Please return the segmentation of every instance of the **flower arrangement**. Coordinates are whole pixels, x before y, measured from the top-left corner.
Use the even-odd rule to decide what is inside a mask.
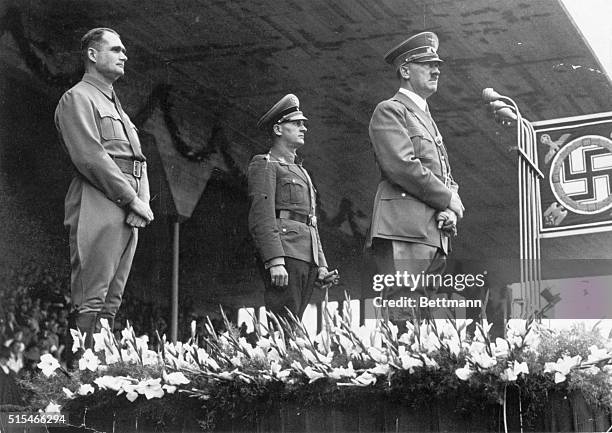
[[[393,324],[379,320],[375,329],[350,327],[350,310],[347,303],[343,314],[326,315],[322,332],[312,338],[297,317],[286,319],[269,314],[269,325],[258,323],[256,327],[256,341],[252,343],[241,337],[224,316],[227,331],[217,332],[208,320],[205,326],[209,336],[199,345],[193,322],[191,338],[186,342],[171,343],[162,337],[155,351],[150,348],[147,336],[137,337],[129,324],[117,340],[104,320],[100,334],[94,334],[94,349],[83,350],[84,336],[73,329],[74,351],[83,351],[76,371],[67,373],[51,355],[44,355],[39,365],[41,373],[30,382],[30,388],[37,391],[32,403],[42,409],[50,404],[54,410],[63,407],[70,411],[85,407],[106,405],[122,406],[117,402],[189,401],[199,408],[198,422],[205,427],[213,427],[220,413],[246,418],[253,408],[264,411],[276,401],[292,401],[302,405],[349,404],[356,399],[373,398],[386,401],[401,401],[406,405],[415,407],[441,399],[454,401],[453,411],[465,412],[484,404],[500,405],[505,408],[509,389],[518,390],[525,424],[533,423],[549,393],[581,392],[589,404],[612,411],[612,341],[580,326],[567,330],[551,330],[534,321],[509,320],[505,338],[490,339],[484,326],[478,323],[476,335],[469,339],[465,330],[469,322],[459,324],[453,320],[407,322],[407,331],[400,334]]]

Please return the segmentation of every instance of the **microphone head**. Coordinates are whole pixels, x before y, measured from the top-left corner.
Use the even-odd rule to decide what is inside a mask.
[[[482,92],[482,97],[485,102],[491,102],[501,98],[502,96],[498,93],[492,88],[484,88]]]
[[[517,120],[517,116],[513,107],[507,104],[500,100],[496,100],[489,103],[489,105],[493,111],[496,117],[503,119],[510,120]]]
[[[507,106],[498,110],[494,113],[502,119],[514,121],[518,120],[516,115],[509,106]]]

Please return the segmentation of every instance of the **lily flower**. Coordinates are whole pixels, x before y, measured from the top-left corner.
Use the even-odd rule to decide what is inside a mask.
[[[472,375],[473,371],[469,368],[469,364],[467,362],[464,367],[455,370],[455,374],[456,374],[458,378],[464,381],[468,380],[471,375]]]
[[[40,357],[40,361],[36,366],[41,369],[43,374],[47,377],[54,376],[56,370],[61,367],[58,360],[54,356],[50,354],[45,354]]]
[[[100,364],[99,358],[95,355],[91,349],[87,349],[83,355],[79,360],[78,365],[79,363],[79,370],[83,371],[84,370],[89,370],[95,372]]]
[[[366,387],[364,386],[369,386],[375,384],[377,380],[376,376],[366,371],[359,376],[351,380],[352,383],[356,385]]]
[[[589,363],[595,363],[600,362],[600,361],[609,359],[612,355],[605,349],[600,349],[595,345],[593,345],[589,347],[590,354],[589,354],[586,362]]]
[[[136,390],[139,394],[143,394],[149,400],[153,398],[160,398],[164,396],[164,392],[161,386],[161,377],[156,379],[149,379],[141,381],[137,386]]]
[[[58,404],[52,401],[51,400],[44,410],[45,413],[57,413],[61,412],[61,405]]]
[[[81,384],[78,390],[77,389],[77,394],[83,396],[84,396],[95,393],[94,392],[94,387],[89,384]]]
[[[181,372],[178,371],[167,374],[165,372],[162,372],[162,377],[165,383],[169,384],[170,385],[182,385],[190,383],[189,379]]]

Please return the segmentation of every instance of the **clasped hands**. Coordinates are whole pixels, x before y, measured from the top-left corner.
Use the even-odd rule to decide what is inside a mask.
[[[129,211],[126,220],[126,224],[138,228],[143,228],[149,224],[154,220],[154,216],[149,204],[142,200],[138,197],[135,197],[129,205]]]
[[[457,193],[453,193],[450,203],[448,208],[443,211],[438,212],[436,215],[436,219],[439,229],[447,236],[457,236],[457,230],[456,225],[459,219],[463,218],[464,207]]]

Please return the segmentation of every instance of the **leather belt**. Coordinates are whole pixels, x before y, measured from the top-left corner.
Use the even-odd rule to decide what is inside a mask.
[[[142,161],[125,158],[115,157],[111,157],[115,163],[123,173],[131,175],[138,179],[140,179],[142,175],[142,167],[144,163]]]
[[[276,217],[283,219],[289,219],[298,222],[306,224],[315,228],[317,224],[317,218],[313,215],[307,215],[296,212],[289,210],[282,210],[276,209]]]

